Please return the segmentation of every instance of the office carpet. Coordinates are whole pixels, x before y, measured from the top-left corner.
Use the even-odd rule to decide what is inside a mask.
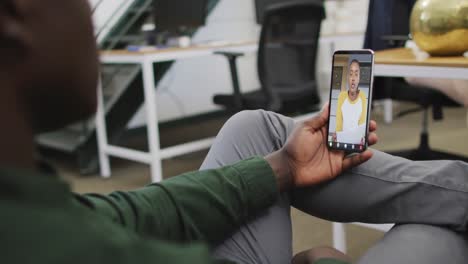
[[[83,177],[78,174],[75,165],[74,160],[61,157],[51,157],[52,162],[56,165],[60,172],[72,185],[74,190],[81,193],[92,192],[107,193],[116,189],[127,190],[140,187],[150,182],[148,166],[136,163],[117,159],[112,159],[112,177],[105,181],[97,175]],[[465,109],[457,108],[444,110],[445,119],[439,122],[430,122],[430,137],[431,145],[436,148],[450,151],[468,156],[468,142],[466,138],[468,134]],[[381,150],[394,150],[417,146],[421,122],[422,113],[414,113],[396,120],[391,124],[383,124],[382,119],[382,110],[378,108],[373,111],[373,118],[379,121],[379,129],[380,143],[374,147]],[[294,243],[294,251],[298,252],[318,245],[331,245],[331,226],[329,222],[318,219],[293,209],[292,211]],[[225,120],[221,118],[213,120],[180,126],[164,128],[161,132],[163,146],[181,142],[196,137],[201,137],[215,134]],[[358,259],[370,246],[382,237],[383,233],[361,227],[347,225],[347,235],[348,254],[354,259]],[[163,168],[165,177],[173,176],[188,171],[197,169],[206,154],[206,150],[195,153],[163,161]],[[130,144],[141,145],[143,136],[129,140]],[[412,107],[409,105],[400,105],[396,111]]]

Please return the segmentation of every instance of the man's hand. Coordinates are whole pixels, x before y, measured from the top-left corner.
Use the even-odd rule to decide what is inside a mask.
[[[294,187],[303,187],[313,185],[333,179],[346,170],[356,166],[368,160],[372,157],[372,151],[368,150],[362,153],[345,156],[344,151],[330,150],[327,146],[327,127],[329,112],[328,104],[326,104],[323,111],[317,116],[307,121],[301,123],[297,125],[285,144],[282,149],[267,156],[266,159],[273,169],[276,175],[280,191],[284,191]],[[377,126],[376,121],[370,121],[370,131],[368,140],[370,145],[375,144],[378,139],[376,134]]]
[[[299,253],[294,256],[291,262],[293,264],[312,264],[322,259],[328,259],[337,260],[341,262],[351,263],[352,262],[350,258],[345,254],[334,248],[326,246],[323,246],[314,248]]]

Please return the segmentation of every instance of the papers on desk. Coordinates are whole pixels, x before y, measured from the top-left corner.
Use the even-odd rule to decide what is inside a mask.
[[[337,141],[341,143],[357,144],[361,144],[361,141],[364,136],[365,138],[365,133],[366,125],[364,124],[352,129],[340,132],[337,132]]]

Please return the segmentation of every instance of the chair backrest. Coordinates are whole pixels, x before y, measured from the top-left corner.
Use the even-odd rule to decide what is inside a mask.
[[[395,42],[393,43],[383,38],[385,36],[397,35],[404,36],[409,34],[409,28],[410,14],[416,0],[370,0],[369,2],[368,21],[365,35],[364,48],[376,51],[386,49],[393,48],[404,45],[404,42]],[[374,99],[393,98],[399,97],[395,92],[393,81],[395,78],[377,77],[374,80],[374,87],[378,87],[378,89],[374,89],[373,97]],[[402,81],[401,77],[396,80]]]
[[[305,0],[300,1],[289,1],[282,3],[272,5],[266,9],[259,43],[258,62],[258,69],[259,79],[263,89],[269,96],[274,96],[275,90],[290,86],[299,86],[304,83],[315,82],[315,67],[321,23],[325,16],[324,4],[322,0]]]
[[[391,48],[395,48],[389,41],[382,38],[383,36],[394,35],[407,35],[410,33],[409,27],[410,15],[416,0],[394,0],[390,1],[386,0],[370,0],[369,3],[368,19],[366,33],[365,35],[364,48],[368,49],[379,50]]]

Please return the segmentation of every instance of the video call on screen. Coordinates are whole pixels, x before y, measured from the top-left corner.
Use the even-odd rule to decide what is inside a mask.
[[[332,75],[331,99],[328,144],[338,148],[353,150],[362,150],[364,147],[367,127],[368,99],[371,82],[372,54],[335,54]]]

